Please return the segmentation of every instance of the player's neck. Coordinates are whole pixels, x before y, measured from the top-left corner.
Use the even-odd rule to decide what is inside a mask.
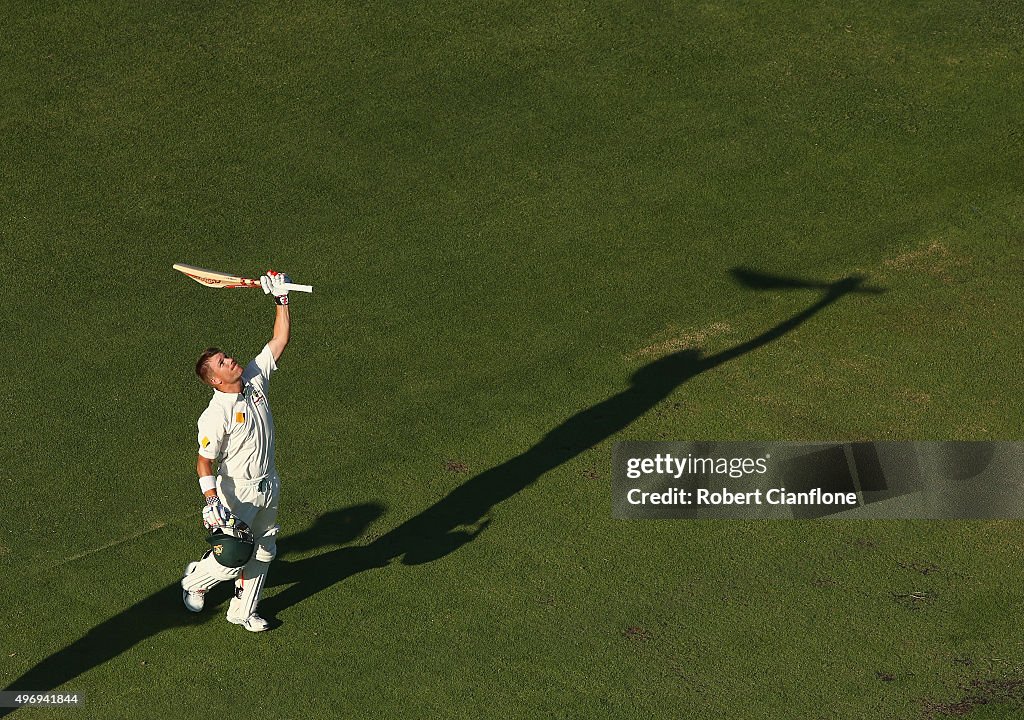
[[[239,381],[229,384],[224,384],[217,387],[215,389],[223,393],[232,394],[242,393],[243,385],[240,379]]]

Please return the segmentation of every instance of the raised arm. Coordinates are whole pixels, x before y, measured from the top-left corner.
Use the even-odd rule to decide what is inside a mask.
[[[288,280],[287,275],[270,270],[260,278],[261,284],[265,293],[273,296],[277,306],[273,334],[268,344],[275,362],[279,359],[288,343],[290,336],[290,319],[288,297],[288,292],[286,285]]]
[[[290,314],[288,305],[277,305],[272,339],[268,342],[268,346],[272,352],[275,362],[279,359],[288,343],[290,338]]]

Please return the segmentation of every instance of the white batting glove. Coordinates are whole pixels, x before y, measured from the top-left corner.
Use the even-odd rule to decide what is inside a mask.
[[[206,498],[207,506],[203,509],[202,514],[204,527],[211,530],[228,524],[232,517],[231,513],[223,504],[218,496],[214,495]]]
[[[279,305],[288,305],[288,291],[284,285],[290,280],[286,274],[277,272],[269,269],[266,274],[259,278],[265,294],[273,294],[275,302]]]

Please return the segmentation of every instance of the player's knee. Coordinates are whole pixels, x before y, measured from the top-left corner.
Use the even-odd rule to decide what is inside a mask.
[[[261,542],[257,547],[255,553],[255,559],[260,562],[268,563],[275,558],[277,553],[276,543],[272,538],[267,542]]]
[[[275,558],[277,553],[276,536],[279,531],[279,526],[273,526],[259,539],[254,556],[257,561],[261,562],[268,563]]]

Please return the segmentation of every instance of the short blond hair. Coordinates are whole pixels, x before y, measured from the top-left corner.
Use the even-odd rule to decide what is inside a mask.
[[[212,371],[208,361],[215,355],[224,352],[220,349],[215,347],[209,347],[202,353],[197,362],[195,368],[197,376],[206,384],[211,384]]]

